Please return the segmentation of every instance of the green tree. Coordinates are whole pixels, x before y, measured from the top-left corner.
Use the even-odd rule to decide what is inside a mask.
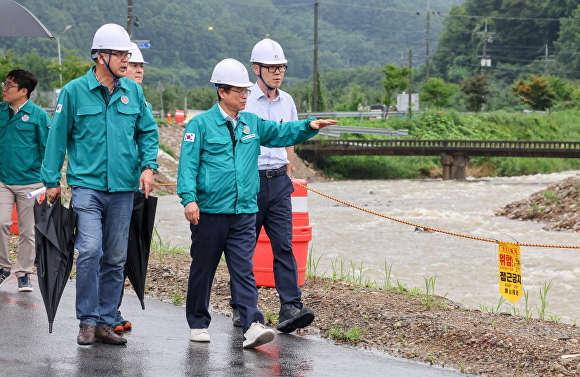
[[[65,50],[65,57],[62,62],[62,66],[59,66],[58,62],[54,62],[49,65],[49,69],[58,75],[62,74],[62,83],[59,79],[52,82],[53,87],[61,87],[73,80],[86,74],[88,69],[92,64],[92,62],[83,61],[77,54],[78,50]]]
[[[430,78],[429,81],[421,86],[423,92],[418,96],[421,102],[438,109],[442,109],[449,106],[451,97],[454,95],[459,85],[447,83],[441,78]]]
[[[545,78],[549,86],[554,93],[557,101],[570,101],[572,97],[572,94],[574,90],[574,86],[569,83],[565,80],[559,77],[551,75],[547,75]]]
[[[217,99],[216,90],[210,87],[194,87],[196,88],[191,88],[186,91],[187,100],[188,108],[192,109],[203,110],[208,110],[216,103]]]
[[[565,18],[560,21],[562,25],[560,31],[559,38],[554,44],[561,52],[556,56],[556,60],[566,66],[568,71],[572,71],[575,76],[575,71],[580,70],[580,56],[576,52],[580,43],[580,24],[577,19],[580,18],[580,5],[575,11],[573,11],[570,19]]]
[[[389,108],[391,105],[395,95],[399,91],[404,91],[408,87],[408,83],[407,78],[411,72],[411,69],[407,67],[403,67],[399,68],[394,64],[386,64],[382,70],[383,70],[385,77],[383,81],[383,87],[386,93],[383,102]]]
[[[38,79],[37,91],[51,91],[52,89],[51,81],[52,81],[58,78],[59,75],[50,70],[49,65],[54,61],[52,60],[41,56],[38,51],[35,49],[29,52],[28,52],[16,60],[20,66],[36,75]]]
[[[479,112],[482,108],[482,106],[486,104],[488,100],[488,94],[492,93],[489,88],[489,84],[488,75],[475,75],[460,82],[460,89],[463,93],[467,95],[467,101],[466,99],[468,109],[475,112]]]
[[[320,75],[321,74],[317,73],[318,101],[317,112],[322,112],[326,110],[326,100],[325,100],[323,87],[320,79]]]
[[[366,97],[360,86],[356,85],[351,88],[351,89],[348,95],[347,101],[345,103],[341,103],[335,106],[335,111],[358,111],[360,105],[366,105]]]
[[[4,80],[9,72],[14,69],[21,68],[14,60],[16,59],[15,54],[13,51],[9,50],[4,56],[0,58],[0,80]]]
[[[540,110],[540,111],[548,109],[552,106],[553,102],[556,98],[555,94],[549,86],[547,82],[544,78],[532,75],[528,75],[528,80],[521,79],[512,86],[513,94],[518,97],[523,101],[531,106],[533,110]]]

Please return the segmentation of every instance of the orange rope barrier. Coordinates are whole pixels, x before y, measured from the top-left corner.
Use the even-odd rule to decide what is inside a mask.
[[[293,182],[297,185],[327,198],[356,209],[381,217],[394,221],[426,230],[455,236],[487,242],[499,243],[500,241],[455,233],[416,224],[395,218],[378,213],[343,201],[325,194],[301,184],[293,180]],[[534,244],[516,243],[520,246],[554,248],[559,248],[580,249],[580,246],[551,245]]]
[[[330,196],[297,182],[293,179],[293,183],[317,194],[345,205],[368,213],[394,221],[419,228],[430,231],[451,235],[459,237],[494,243],[498,243],[501,241],[460,234],[424,226],[388,216],[360,207]],[[580,246],[554,245],[532,244],[520,243],[516,243],[517,245],[522,246],[532,247],[555,248],[580,249]],[[156,186],[176,186],[175,182],[167,184],[156,184]]]

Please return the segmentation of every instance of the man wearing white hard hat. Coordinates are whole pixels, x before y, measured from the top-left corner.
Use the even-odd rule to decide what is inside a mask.
[[[144,76],[144,64],[148,64],[144,59],[142,54],[136,43],[131,43],[131,48],[128,52],[132,54],[129,58],[125,77],[138,83],[141,84]],[[124,294],[124,290],[121,290],[121,296],[119,300],[118,307],[115,318],[115,320],[112,325],[113,330],[117,333],[127,332],[132,330],[132,323],[124,318],[122,316],[120,308]],[[150,105],[148,109],[152,109]]]
[[[211,319],[208,308],[213,277],[223,252],[231,278],[232,296],[239,310],[241,326],[244,332],[243,348],[254,348],[274,340],[275,331],[265,327],[263,314],[257,309],[258,294],[252,269],[252,257],[255,244],[255,214],[258,210],[257,197],[259,190],[259,177],[257,161],[261,145],[272,147],[283,147],[300,143],[317,134],[319,129],[338,122],[334,120],[318,120],[312,118],[302,121],[280,123],[262,119],[255,114],[243,112],[252,84],[243,64],[233,59],[224,59],[215,66],[210,82],[215,84],[219,101],[212,108],[189,121],[186,127],[182,144],[178,174],[177,191],[183,205],[186,219],[191,223],[192,241],[190,252],[192,259],[189,278],[186,305],[186,315],[190,329],[190,340],[198,342],[210,342],[208,330]]]
[[[292,236],[293,232],[291,195],[294,190],[289,174],[291,170],[294,147],[272,148],[261,146],[261,151],[258,161],[260,180],[260,192],[258,198],[259,211],[256,215],[256,242],[263,227],[270,241],[274,258],[273,267],[276,288],[280,299],[280,307],[277,330],[288,333],[311,324],[314,319],[313,309],[303,306],[301,299],[301,291],[298,284],[298,270],[292,247]],[[251,89],[251,93],[248,97],[245,111],[251,112],[265,119],[283,122],[298,120],[296,106],[291,96],[280,89],[287,67],[287,62],[282,47],[274,40],[266,38],[256,44],[251,53],[252,68],[258,79]],[[239,317],[237,307],[232,299],[234,325],[239,325]]]
[[[126,76],[125,77],[134,81],[138,83],[138,84],[142,84],[143,79],[144,75],[144,64],[148,64],[144,59],[141,51],[138,47],[136,43],[132,43],[132,47],[129,51],[131,54],[127,68]]]
[[[147,198],[154,187],[153,170],[157,168],[158,132],[156,123],[146,102],[140,85],[124,78],[130,56],[131,42],[128,34],[120,25],[106,24],[97,30],[93,39],[91,56],[96,64],[83,76],[70,82],[62,88],[54,113],[41,172],[49,202],[56,200],[61,194],[60,180],[64,157],[68,152],[67,183],[72,189],[72,207],[77,215],[75,247],[79,253],[76,264],[76,313],[80,323],[77,341],[78,345],[90,345],[96,342],[119,345],[127,340],[112,329],[123,284],[129,227],[133,204],[134,191],[141,188]]]

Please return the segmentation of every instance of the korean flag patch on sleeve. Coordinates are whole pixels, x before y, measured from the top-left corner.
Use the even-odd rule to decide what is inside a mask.
[[[185,133],[184,138],[184,142],[194,142],[195,138],[195,134],[193,133]]]

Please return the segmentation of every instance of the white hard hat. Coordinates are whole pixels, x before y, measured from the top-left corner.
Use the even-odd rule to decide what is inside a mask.
[[[240,87],[250,87],[254,85],[249,79],[248,71],[242,63],[234,59],[227,58],[221,61],[215,66],[211,77],[210,82],[216,84],[222,84]]]
[[[284,53],[279,43],[269,38],[265,38],[256,44],[252,50],[250,62],[256,63],[269,64],[283,64],[287,63]]]
[[[106,24],[102,26],[95,32],[91,50],[106,50],[129,51],[131,48],[131,43],[129,35],[122,26],[115,24]]]
[[[144,59],[142,54],[136,43],[131,43],[132,48],[128,51],[133,54],[132,55],[129,59],[129,63],[141,63],[148,64]]]

